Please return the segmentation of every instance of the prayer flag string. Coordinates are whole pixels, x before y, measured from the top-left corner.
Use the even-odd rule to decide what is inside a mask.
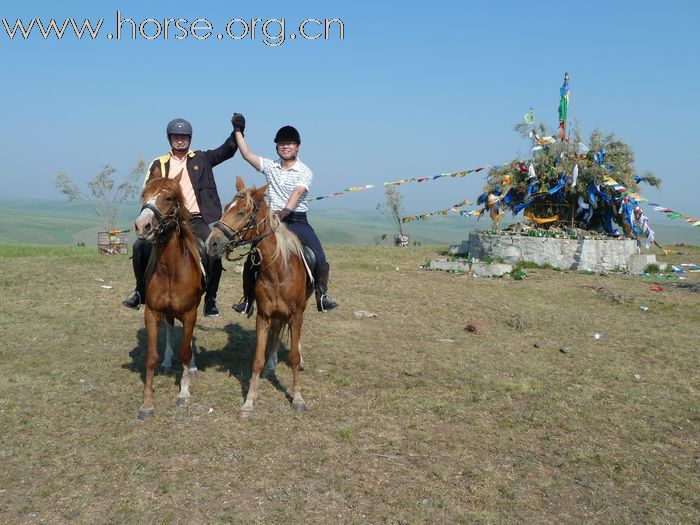
[[[466,199],[448,208],[443,210],[439,210],[421,214],[420,215],[403,217],[400,219],[402,223],[412,222],[416,221],[427,220],[431,216],[439,215],[446,216],[450,212],[456,212],[462,215],[471,215],[471,213],[464,210],[460,210],[459,208],[473,204]]]
[[[389,186],[396,186],[414,182],[425,182],[435,180],[446,177],[464,177],[469,174],[479,172],[489,168],[499,169],[500,165],[489,165],[471,169],[440,174],[427,177],[417,177],[406,179],[401,179],[390,182],[384,182],[384,187]],[[352,186],[343,190],[324,195],[307,198],[307,202],[315,201],[337,196],[343,195],[347,193],[372,189],[376,186],[369,184],[364,186]]]

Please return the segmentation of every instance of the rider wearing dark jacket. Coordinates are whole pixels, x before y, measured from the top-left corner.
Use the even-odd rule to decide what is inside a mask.
[[[189,151],[192,133],[191,124],[183,119],[175,119],[168,124],[166,131],[172,150],[153,161],[146,175],[144,184],[157,168],[165,176],[171,178],[176,177],[181,170],[186,171],[187,177],[181,180],[180,185],[186,200],[185,205],[192,215],[192,219],[189,224],[196,236],[205,242],[211,230],[208,225],[219,220],[222,213],[221,203],[213,173],[213,167],[233,157],[237,149],[233,132],[218,149]],[[145,303],[145,271],[150,253],[151,244],[146,241],[136,240],[133,246],[133,267],[136,280],[136,290],[122,302],[124,306],[134,309],[139,309],[140,305]],[[215,301],[222,270],[221,259],[208,259],[206,265],[207,284],[205,293],[204,310],[205,316],[218,316],[219,312]]]

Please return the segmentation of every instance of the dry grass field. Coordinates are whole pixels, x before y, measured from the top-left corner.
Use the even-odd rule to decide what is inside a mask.
[[[292,374],[283,359],[278,366],[278,382],[263,381],[252,421],[240,422],[237,416],[254,346],[254,320],[234,314],[229,305],[240,297],[240,276],[229,262],[220,289],[221,318],[199,319],[195,333],[199,371],[192,385],[193,405],[176,407],[177,375],[158,375],[155,381],[156,416],[146,423],[136,419],[143,388],[145,337],[142,314],[120,307],[120,301],[134,285],[126,256],[98,256],[90,249],[4,246],[0,246],[0,517],[1,523],[389,523],[700,523],[700,406],[699,402],[700,292],[678,284],[700,285],[698,273],[686,281],[652,280],[626,275],[593,275],[526,268],[526,279],[486,279],[417,268],[439,254],[437,248],[329,247],[333,296],[341,307],[324,315],[308,308],[303,333],[303,392],[310,411],[294,414],[285,396]],[[660,261],[700,263],[700,250],[674,246],[674,253]],[[476,335],[463,329],[473,319],[487,323],[487,332]],[[357,309],[376,312],[377,318],[355,318]],[[664,292],[651,291],[651,284],[662,284]]]

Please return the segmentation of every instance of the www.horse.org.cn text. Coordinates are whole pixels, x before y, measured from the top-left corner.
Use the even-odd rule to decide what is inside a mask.
[[[73,38],[79,40],[141,40],[145,41],[164,40],[183,40],[187,39],[229,41],[258,41],[267,46],[277,47],[290,40],[345,40],[345,29],[343,21],[337,18],[304,18],[297,24],[289,24],[294,30],[287,33],[288,24],[285,18],[231,18],[222,25],[214,24],[206,18],[198,18],[191,21],[184,18],[146,18],[138,20],[124,16],[118,9],[110,29],[104,18],[100,18],[95,21],[87,19],[81,20],[72,18],[43,20],[39,18],[21,19],[1,19],[0,39],[17,40],[41,39],[46,40],[61,40],[65,38]]]

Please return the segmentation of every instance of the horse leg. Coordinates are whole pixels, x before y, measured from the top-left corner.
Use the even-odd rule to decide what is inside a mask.
[[[191,402],[191,396],[189,390],[191,379],[193,375],[186,363],[192,364],[193,353],[192,350],[192,337],[196,321],[196,317],[197,313],[196,309],[193,309],[183,315],[183,335],[180,350],[180,354],[183,365],[183,370],[180,383],[180,392],[177,398],[177,406],[188,406]]]
[[[145,358],[146,374],[143,402],[138,414],[138,418],[142,420],[150,417],[154,415],[153,398],[153,383],[154,371],[158,361],[157,346],[157,341],[158,325],[160,320],[158,315],[147,306],[146,307],[144,316],[147,335],[148,345],[147,353]]]
[[[198,370],[195,360],[195,346],[194,339],[192,339],[191,344],[191,356],[189,364],[189,372],[191,376],[193,376],[197,374]]]
[[[291,335],[289,360],[292,367],[293,379],[292,392],[293,390],[293,397],[292,406],[295,411],[300,412],[305,411],[307,408],[301,394],[301,389],[300,366],[301,362],[300,345],[301,329],[303,321],[303,315],[294,315],[290,321],[290,327]]]
[[[303,356],[301,351],[302,349],[302,344],[300,339],[298,345],[300,360],[300,371],[303,371],[304,369],[304,361]]]
[[[263,370],[261,374],[261,378],[270,378],[275,377],[275,370],[278,359],[278,352],[280,341],[281,330],[283,325],[281,320],[276,319],[272,321],[271,328],[268,338],[268,342],[266,352],[267,359]]]
[[[172,370],[173,344],[174,318],[167,318],[165,326],[165,347],[164,358],[160,366],[160,373],[170,373]]]
[[[270,320],[263,318],[259,313],[256,319],[256,350],[252,365],[252,375],[246,399],[240,410],[240,419],[249,419],[252,414],[254,402],[256,398],[259,377],[265,361],[265,351],[268,335],[270,328]]]

